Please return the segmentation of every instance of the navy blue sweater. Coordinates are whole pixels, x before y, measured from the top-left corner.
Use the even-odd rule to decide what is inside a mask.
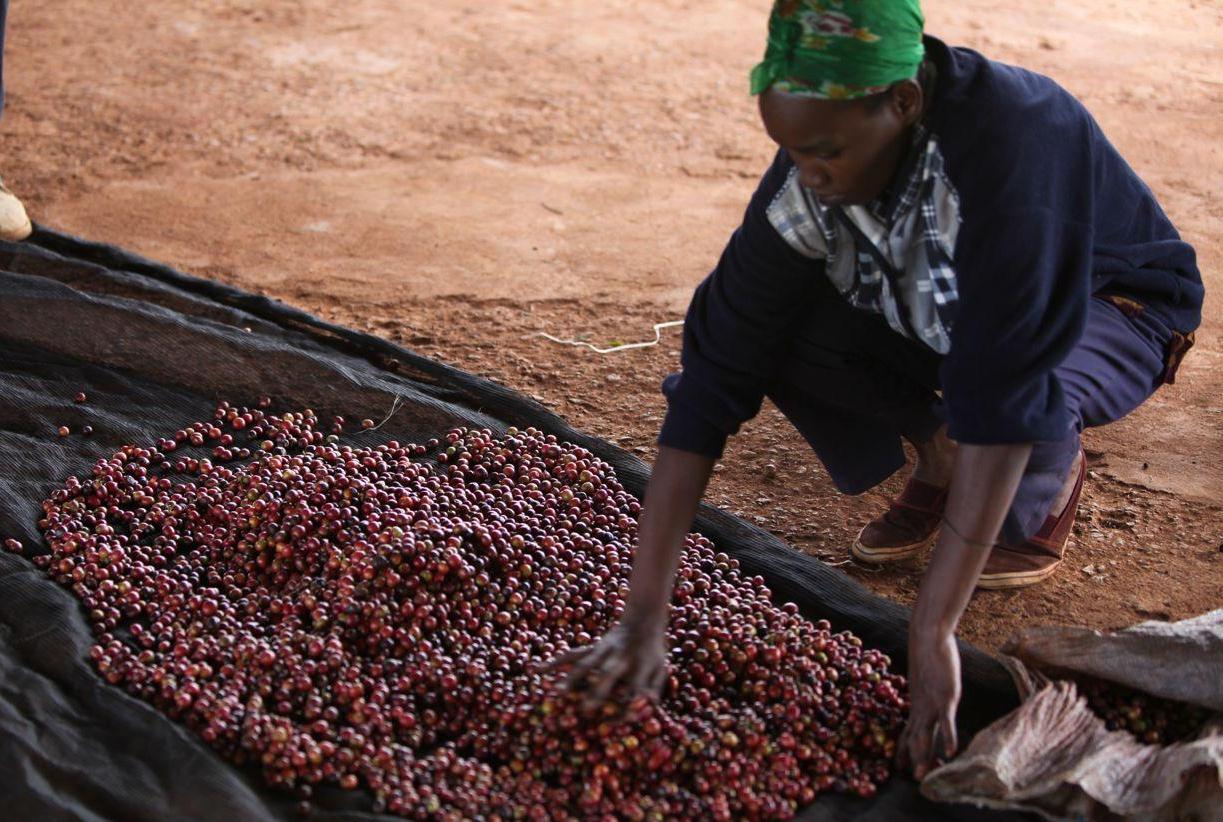
[[[1192,248],[1182,241],[1149,190],[1109,142],[1084,106],[1049,78],[926,38],[927,52],[937,68],[937,80],[926,123],[941,149],[945,173],[959,198],[961,220],[951,260],[959,296],[940,373],[950,437],[964,443],[999,444],[1061,439],[1072,425],[1054,370],[1081,336],[1089,299],[1096,294],[1118,294],[1137,300],[1172,330],[1188,332],[1198,327],[1204,291]],[[766,212],[791,173],[792,163],[782,150],[768,169],[714,270],[697,288],[686,316],[681,373],[669,376],[662,386],[670,405],[659,438],[660,445],[720,457],[726,438],[755,414],[785,358],[789,340],[811,304],[815,278],[825,276],[824,262],[799,253],[781,237]]]

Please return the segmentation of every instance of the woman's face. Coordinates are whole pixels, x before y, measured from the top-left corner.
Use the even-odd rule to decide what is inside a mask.
[[[890,182],[905,152],[911,128],[921,116],[923,92],[915,81],[903,81],[894,85],[883,100],[833,101],[768,90],[759,96],[760,111],[767,133],[791,158],[798,169],[800,183],[826,205],[844,205],[865,204],[876,198]]]

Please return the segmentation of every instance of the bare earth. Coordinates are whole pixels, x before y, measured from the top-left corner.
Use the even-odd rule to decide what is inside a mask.
[[[665,405],[657,385],[678,363],[678,329],[667,330],[658,347],[603,356],[530,336],[537,330],[604,343],[652,338],[652,323],[680,318],[692,289],[715,260],[774,150],[758,123],[745,75],[763,47],[768,0],[510,0],[428,3],[411,0],[165,0],[151,4],[101,0],[18,0],[12,7],[5,71],[10,96],[0,130],[0,169],[40,222],[132,249],[189,271],[276,297],[336,321],[367,329],[539,397],[577,426],[648,455]],[[1223,10],[1216,2],[1057,3],[927,1],[929,32],[1051,75],[1083,99],[1198,252],[1210,293],[1204,326],[1178,381],[1125,421],[1087,435],[1093,467],[1067,560],[1057,577],[1029,591],[977,595],[964,618],[963,635],[994,649],[1017,627],[1035,622],[1117,627],[1147,618],[1181,618],[1223,605],[1223,319],[1217,291],[1223,283]],[[859,498],[837,496],[812,454],[776,411],[769,408],[734,441],[716,475],[710,498],[849,573],[880,594],[910,603],[917,592],[918,566],[875,571],[847,562],[850,538],[899,488],[898,478]]]

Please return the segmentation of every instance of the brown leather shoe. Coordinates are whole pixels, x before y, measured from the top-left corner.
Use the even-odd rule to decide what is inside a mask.
[[[851,547],[851,554],[860,561],[876,564],[903,560],[918,554],[934,541],[945,509],[947,490],[910,477],[899,497],[892,502],[888,510],[865,526],[861,531]]]
[[[977,588],[991,590],[1019,588],[1037,583],[1052,575],[1062,561],[1065,546],[1073,527],[1086,471],[1086,456],[1080,451],[1078,476],[1067,504],[1058,515],[1049,515],[1037,534],[1019,546],[995,545],[977,584]]]

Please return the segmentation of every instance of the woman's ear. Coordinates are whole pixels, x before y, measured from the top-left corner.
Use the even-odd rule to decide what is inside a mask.
[[[924,96],[921,85],[914,79],[907,79],[894,84],[891,89],[892,104],[905,126],[915,124],[920,118],[923,110]]]

